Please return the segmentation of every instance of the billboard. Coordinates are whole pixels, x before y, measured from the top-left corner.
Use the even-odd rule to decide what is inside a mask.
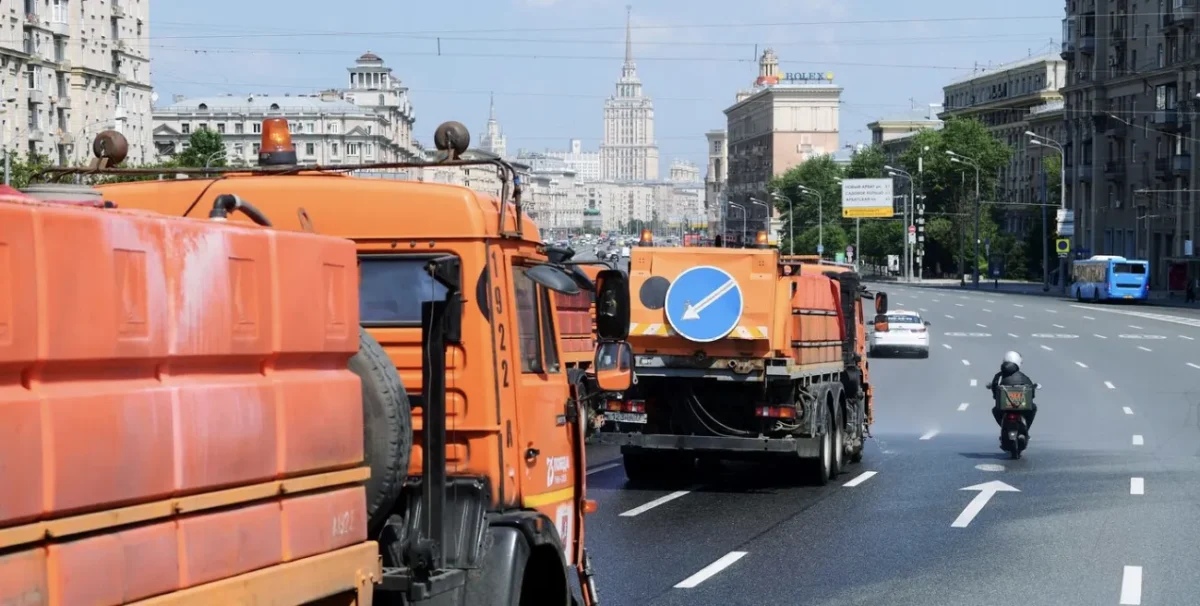
[[[845,179],[842,183],[842,196],[843,218],[890,218],[894,216],[893,209],[893,180],[889,178],[879,179]]]

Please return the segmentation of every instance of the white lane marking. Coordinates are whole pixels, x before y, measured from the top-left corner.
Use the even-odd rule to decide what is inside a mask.
[[[1024,305],[1014,303],[1013,305],[1016,307],[1021,308],[1025,307],[1024,306]]]
[[[983,324],[979,323],[975,324],[979,327],[983,328],[987,328],[987,326]]]
[[[948,344],[942,344],[943,347],[947,349],[952,349],[952,347]]]
[[[1193,363],[1189,362],[1187,365],[1194,368],[1200,369],[1200,365],[1197,365]]]
[[[985,300],[989,303],[995,303],[995,301],[990,299]]]
[[[1076,362],[1074,363],[1083,368],[1088,368],[1088,366],[1086,364],[1079,361],[1074,361]]]
[[[945,315],[946,318],[951,319],[955,319],[954,316],[949,315]]]
[[[1045,345],[1041,345],[1042,348],[1048,351],[1052,351],[1054,350],[1050,347]]]
[[[1149,348],[1142,346],[1138,346],[1138,348],[1142,350],[1147,352],[1151,352],[1152,350]]]
[[[973,387],[977,386],[977,380],[975,379],[971,379],[970,382],[970,386]]]
[[[1150,319],[1194,327],[1200,327],[1200,318],[1193,318],[1146,312],[1133,311],[1117,309],[1114,308],[1072,304],[1071,307],[1096,312],[1100,312],[1118,314],[1145,319]]]
[[[932,430],[918,438],[921,440],[929,440],[939,434],[939,430]]]
[[[1132,411],[1131,407],[1127,406],[1123,407],[1123,412],[1127,415],[1133,415],[1133,411]]]
[[[975,497],[960,514],[951,525],[954,528],[966,528],[997,492],[1021,492],[1016,488],[999,481],[995,481],[959,489],[979,491]]]
[[[1130,495],[1144,495],[1144,478],[1138,477],[1132,477],[1130,484]]]
[[[925,308],[919,308],[919,311],[924,312],[926,312],[929,311]]]
[[[599,465],[593,468],[587,470],[587,475],[599,473],[622,466],[622,463],[618,461],[619,462],[612,462]]]
[[[875,471],[865,471],[851,480],[843,484],[843,487],[853,487],[858,486],[879,473]]]
[[[1137,446],[1144,445],[1144,440],[1143,436],[1139,434],[1132,435],[1132,444]]]
[[[955,303],[955,306],[960,307],[964,307],[964,305],[960,303]]]
[[[933,299],[933,302],[940,302],[940,300],[938,299]]]
[[[985,308],[982,310],[987,313],[992,313],[992,310]]]
[[[1058,324],[1053,324],[1053,326],[1056,328],[1063,329],[1066,327]]]
[[[960,295],[960,297],[959,298],[964,300],[968,299],[968,297],[964,295]]]
[[[1085,319],[1090,320],[1095,320],[1095,318],[1090,316],[1081,316]]]
[[[1140,606],[1142,602],[1141,600],[1142,588],[1142,566],[1124,566],[1120,597],[1120,605],[1125,606]]]
[[[1095,337],[1102,339],[1107,339],[1107,337],[1099,334],[1094,334]]]
[[[998,464],[981,464],[975,466],[975,469],[982,471],[991,472],[1000,472],[1005,470],[1005,466]]]
[[[686,589],[695,587],[706,580],[717,574],[745,556],[747,552],[734,551],[727,554],[699,571],[693,575],[675,585],[674,587]]]
[[[1014,338],[1018,338],[1020,337],[1016,334],[1012,333],[1008,333],[1009,336]]]
[[[962,362],[964,366],[970,366],[970,362],[968,360],[964,359],[963,358]]]
[[[690,491],[676,491],[624,512],[620,514],[620,517],[634,517],[661,505],[689,494]]]
[[[1022,320],[1026,319],[1024,316],[1018,315],[1013,316],[1017,319],[1022,319]]]
[[[1134,329],[1142,330],[1143,328],[1143,327],[1131,324],[1127,326]]]
[[[1044,310],[1050,313],[1057,313],[1057,311],[1055,310],[1049,309]]]
[[[957,411],[965,411],[969,407],[969,403],[961,403],[958,407]]]
[[[1105,386],[1109,389],[1115,389],[1115,385],[1110,381],[1104,381]]]
[[[1180,339],[1181,338],[1187,340],[1196,340],[1192,337],[1191,337],[1183,335],[1178,335]]]

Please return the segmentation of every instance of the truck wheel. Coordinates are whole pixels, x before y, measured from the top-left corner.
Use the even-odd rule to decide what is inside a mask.
[[[622,453],[624,470],[631,485],[646,488],[671,487],[689,484],[694,476],[695,457],[684,453],[631,450]]]
[[[838,412],[830,411],[830,415],[834,417],[832,427],[832,453],[830,477],[834,478],[843,472],[846,466],[845,459],[846,446],[845,442],[844,417],[840,406],[834,403],[834,409]]]
[[[361,379],[364,428],[364,458],[372,473],[366,483],[369,536],[375,536],[388,517],[407,477],[412,439],[411,410],[409,400],[394,365],[377,341],[360,327],[360,350],[349,360],[348,367]]]
[[[810,474],[813,484],[820,486],[824,486],[828,484],[832,476],[833,466],[833,436],[834,432],[832,414],[826,414],[824,421],[824,431],[821,437],[818,457],[809,461]]]

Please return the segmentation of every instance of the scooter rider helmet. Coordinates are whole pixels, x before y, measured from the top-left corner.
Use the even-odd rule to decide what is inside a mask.
[[[1011,363],[1019,367],[1022,363],[1022,358],[1020,354],[1014,351],[1010,351],[1005,354],[1003,358],[1003,362],[1007,363]]]

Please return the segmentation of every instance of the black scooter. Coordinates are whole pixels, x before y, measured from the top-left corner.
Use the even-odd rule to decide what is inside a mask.
[[[1012,459],[1020,459],[1023,451],[1028,447],[1028,427],[1025,417],[1018,412],[1004,411],[1002,416],[1000,437],[1002,450],[1009,453]],[[995,392],[990,384],[984,387],[994,396]],[[1035,385],[1040,389],[1040,383]]]

